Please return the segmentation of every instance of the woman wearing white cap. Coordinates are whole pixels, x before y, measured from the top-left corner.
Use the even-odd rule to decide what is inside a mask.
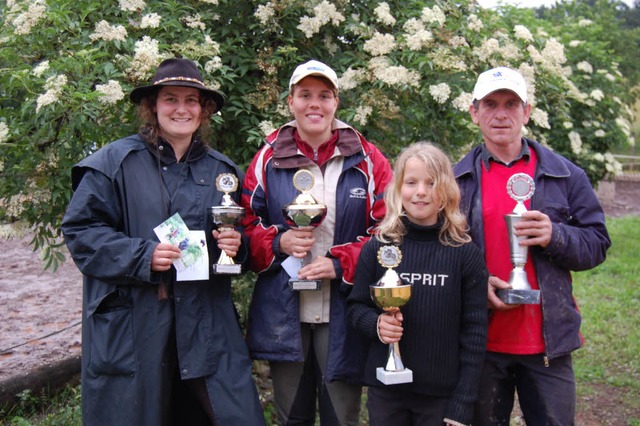
[[[220,204],[224,194],[216,188],[216,178],[225,173],[241,179],[242,173],[231,160],[206,145],[204,139],[211,116],[223,106],[224,98],[220,92],[206,88],[194,62],[173,57],[161,63],[150,85],[135,88],[130,95],[144,122],[139,133],[113,142],[81,161],[72,170],[73,196],[63,220],[62,231],[73,259],[84,276],[82,346],[82,412],[84,425],[265,425],[251,370],[251,363],[231,297],[229,276],[209,274],[212,264],[223,251],[240,263],[246,262],[248,251],[239,231],[213,231],[207,208]],[[204,262],[198,277],[181,277],[172,264],[183,252],[177,245],[160,242],[153,229],[178,213],[190,231],[202,232],[194,244],[208,249],[209,265]],[[230,194],[239,202],[239,190]]]
[[[266,137],[266,143],[253,159],[245,177],[242,203],[247,208],[246,231],[251,240],[251,268],[258,273],[249,315],[248,343],[253,358],[269,360],[279,424],[314,424],[317,400],[320,422],[324,425],[358,425],[364,342],[358,333],[346,323],[346,298],[352,287],[357,258],[362,246],[384,214],[383,192],[393,174],[387,158],[356,130],[335,118],[338,103],[339,82],[336,73],[324,63],[312,60],[297,67],[290,78],[288,104],[294,119]],[[313,176],[313,185],[308,191],[318,203],[326,206],[326,216],[317,228],[300,229],[287,225],[282,207],[289,204],[301,193],[294,185],[294,174],[303,168]],[[304,280],[317,280],[320,284],[312,290],[297,289],[289,284],[290,277],[295,275]],[[310,259],[297,271],[289,265],[300,265],[298,259],[308,255]]]

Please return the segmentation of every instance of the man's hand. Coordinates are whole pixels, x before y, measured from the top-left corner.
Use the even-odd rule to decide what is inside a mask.
[[[488,306],[490,309],[501,310],[506,310],[513,309],[519,305],[506,304],[500,300],[496,293],[497,290],[502,289],[510,289],[511,287],[508,283],[495,276],[490,276],[488,282]]]
[[[233,229],[226,229],[221,232],[217,230],[212,231],[213,238],[217,240],[217,245],[219,249],[224,251],[229,257],[235,257],[239,250],[242,240],[240,232]]]
[[[514,234],[518,237],[523,236],[528,237],[520,241],[519,244],[523,246],[540,246],[545,249],[550,243],[552,235],[552,224],[550,218],[545,214],[539,211],[532,210],[523,213],[522,218],[524,220],[519,221],[514,224]]]
[[[315,243],[315,239],[313,235],[313,228],[291,228],[283,233],[280,240],[279,247],[280,252],[288,255],[292,255],[298,258],[303,258],[311,249]]]

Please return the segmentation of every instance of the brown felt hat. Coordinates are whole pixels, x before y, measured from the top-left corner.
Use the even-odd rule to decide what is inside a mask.
[[[191,60],[179,58],[171,58],[161,62],[152,80],[150,85],[138,87],[132,90],[130,94],[130,100],[136,104],[139,104],[143,98],[153,91],[162,86],[184,86],[199,89],[202,94],[212,97],[216,104],[217,108],[215,112],[219,111],[223,106],[225,98],[222,92],[208,88],[204,83],[200,73],[196,67],[195,63]]]

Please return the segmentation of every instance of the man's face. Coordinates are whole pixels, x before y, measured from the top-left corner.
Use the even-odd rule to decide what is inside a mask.
[[[486,96],[480,101],[477,109],[472,105],[470,108],[470,114],[474,123],[479,126],[485,142],[489,147],[502,148],[514,144],[520,144],[522,133],[522,127],[528,123],[531,109],[529,104],[523,105],[522,101],[515,93],[508,90],[499,90]]]

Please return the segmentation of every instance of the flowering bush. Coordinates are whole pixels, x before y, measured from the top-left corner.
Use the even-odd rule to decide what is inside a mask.
[[[628,143],[630,114],[625,80],[607,46],[597,41],[602,29],[585,19],[571,19],[561,28],[535,18],[532,11],[508,8],[499,11],[481,9],[472,1],[262,0],[120,0],[116,2],[88,0],[8,0],[0,9],[3,20],[0,35],[0,194],[5,219],[20,219],[37,226],[36,247],[53,247],[60,242],[59,223],[71,195],[69,170],[78,160],[111,141],[135,132],[138,124],[127,96],[132,88],[147,81],[163,58],[181,56],[196,60],[207,83],[227,94],[227,103],[219,115],[214,116],[212,146],[230,156],[239,165],[246,166],[262,142],[264,135],[290,118],[285,101],[289,75],[297,64],[314,57],[331,65],[341,77],[339,118],[356,126],[392,159],[402,147],[415,140],[432,140],[442,145],[455,161],[481,138],[467,114],[476,75],[492,66],[507,65],[519,69],[527,79],[533,105],[532,118],[525,133],[584,166],[594,183],[619,167],[608,152],[612,146]],[[55,250],[44,253],[54,267],[59,258]]]

